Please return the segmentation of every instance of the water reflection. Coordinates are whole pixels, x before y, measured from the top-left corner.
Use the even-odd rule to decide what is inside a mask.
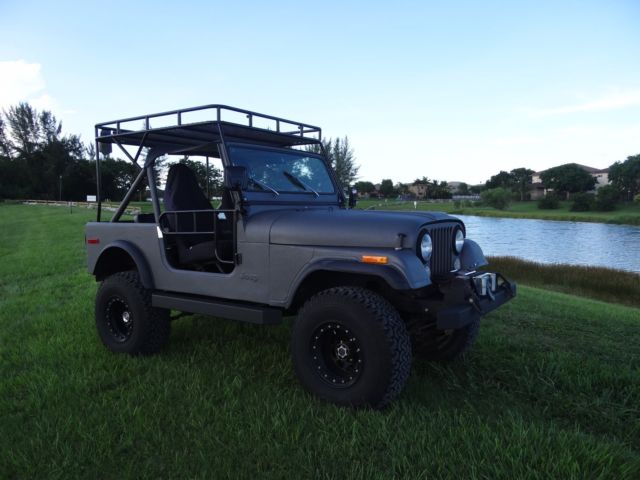
[[[594,223],[484,217],[455,215],[466,223],[468,236],[479,243],[487,256],[512,256],[543,263],[565,263],[578,265],[602,266],[640,273],[640,227]]]

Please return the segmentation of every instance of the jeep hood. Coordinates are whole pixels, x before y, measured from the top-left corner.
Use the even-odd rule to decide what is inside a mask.
[[[427,224],[438,222],[456,222],[462,224],[460,220],[440,212],[403,212],[330,209],[326,210],[292,210],[281,211],[276,215],[257,215],[248,222],[257,229],[262,222],[262,228],[268,228],[270,222],[269,239],[270,244],[290,245],[358,247],[379,248],[395,248],[398,244],[398,234],[404,235],[403,246],[416,245],[421,227]]]

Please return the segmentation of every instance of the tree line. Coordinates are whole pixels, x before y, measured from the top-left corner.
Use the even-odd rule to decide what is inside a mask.
[[[625,161],[617,161],[609,167],[609,185],[604,185],[597,189],[597,193],[592,193],[597,182],[596,178],[579,165],[571,163],[554,167],[540,173],[540,179],[548,193],[539,202],[539,208],[558,208],[560,200],[567,199],[573,201],[572,210],[576,211],[587,210],[611,210],[620,201],[640,201],[640,155],[628,156]],[[511,202],[529,200],[534,170],[522,167],[506,171],[502,171],[492,176],[483,184],[471,185],[461,182],[456,189],[456,195],[480,195],[483,203],[499,209],[505,209]],[[390,179],[384,179],[377,187],[371,182],[362,180],[355,183],[355,187],[359,193],[371,196],[388,198],[406,195],[417,198],[416,189],[411,190],[411,186],[425,185],[421,198],[432,199],[445,199],[453,197],[447,181],[430,180],[426,177],[422,177],[409,184],[395,183]]]
[[[0,113],[0,199],[36,199],[84,201],[88,195],[96,195],[96,151],[93,143],[85,145],[77,134],[62,134],[62,123],[49,111],[38,111],[28,103],[20,103]],[[131,162],[106,155],[101,158],[101,183],[103,199],[121,200],[138,174],[138,167]],[[357,177],[359,167],[356,163],[353,150],[347,137],[323,140],[324,150],[342,185],[351,185]],[[208,171],[204,163],[185,156],[179,160],[193,170],[203,191],[209,191],[212,196],[220,196],[222,187],[222,171],[211,165]],[[166,168],[166,157],[156,160],[157,180],[161,178],[160,172]],[[146,186],[143,181],[134,198],[141,199],[146,196]],[[319,145],[311,145],[308,150],[320,153],[322,149]],[[143,148],[142,157],[147,152]]]
[[[38,111],[27,103],[19,103],[0,114],[0,198],[82,200],[96,192],[95,169],[96,155],[94,144],[85,145],[77,134],[62,134],[62,125],[50,111]],[[554,191],[541,202],[542,208],[554,208],[559,198],[574,198],[578,200],[576,208],[602,208],[621,200],[632,200],[640,195],[640,154],[610,165],[609,176],[611,184],[598,189],[599,198],[586,193],[593,189],[596,179],[577,164],[566,164],[546,170],[539,175],[545,187]],[[310,145],[307,150],[318,153],[324,149],[340,183],[345,187],[353,185],[359,193],[385,197],[412,196],[411,186],[422,185],[425,199],[446,199],[452,196],[447,182],[430,179],[426,177],[418,178],[412,183],[395,183],[390,179],[383,179],[378,188],[371,182],[358,179],[359,166],[348,138],[323,139],[322,145]],[[533,172],[525,167],[494,174],[485,184],[470,186],[462,182],[457,189],[459,195],[482,194],[484,201],[498,208],[505,208],[512,200],[527,200]],[[101,161],[102,195],[104,199],[119,200],[125,195],[139,169],[129,161],[105,156]],[[208,173],[203,163],[185,156],[180,162],[185,163],[193,170],[203,191],[209,191],[212,196],[220,195],[222,184],[222,172],[211,165]],[[166,159],[158,159],[157,170],[163,170]],[[146,190],[144,183],[137,192],[141,200]]]
[[[416,185],[420,185],[424,186],[424,193],[420,198],[431,199],[447,199],[453,197],[449,187],[448,182],[444,181],[433,180],[423,176],[422,178],[418,178],[412,183],[394,183],[392,179],[383,179],[378,188],[370,181],[357,181],[354,186],[358,193],[370,196],[376,196],[386,198],[391,198],[409,196],[417,196],[412,192],[410,187]],[[463,184],[467,191],[469,187]]]
[[[602,211],[613,210],[618,202],[635,200],[640,202],[640,155],[633,155],[622,161],[618,161],[611,165],[608,172],[609,184],[599,187],[595,193],[591,193],[597,184],[597,179],[578,164],[570,163],[551,168],[540,173],[540,180],[547,191],[545,195],[538,203],[539,208],[546,209],[558,208],[560,200],[567,199],[572,201],[571,211],[601,210]],[[524,168],[518,168],[509,172],[501,171],[485,183],[482,194],[482,200],[489,205],[499,209],[505,209],[512,200],[526,200],[534,171]]]
[[[62,123],[49,111],[38,111],[26,102],[10,107],[0,115],[0,199],[7,198],[14,199],[85,200],[87,195],[96,195],[96,153],[93,144],[85,145],[77,134],[62,134]],[[137,167],[128,161],[106,157],[101,163],[103,198],[119,199],[125,194],[137,173]]]

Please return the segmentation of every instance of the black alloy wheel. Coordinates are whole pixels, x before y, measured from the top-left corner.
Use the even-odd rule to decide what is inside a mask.
[[[133,330],[134,320],[126,301],[120,297],[114,296],[108,301],[105,313],[107,325],[115,341],[120,342],[124,342],[130,337]]]
[[[322,380],[331,385],[339,388],[348,387],[356,383],[361,375],[363,366],[362,362],[361,347],[356,336],[345,326],[335,321],[320,325],[313,334],[311,342],[311,353],[317,373]]]

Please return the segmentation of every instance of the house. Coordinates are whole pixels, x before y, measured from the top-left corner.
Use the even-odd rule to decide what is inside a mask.
[[[448,183],[448,187],[451,193],[454,194],[454,195],[459,193],[459,189],[461,184],[465,182],[455,181],[449,181]]]
[[[541,172],[537,172],[532,175],[532,182],[529,186],[529,193],[531,200],[536,200],[540,199],[544,197],[546,193],[546,189],[541,181],[539,176]]]
[[[419,199],[423,199],[426,197],[428,186],[427,184],[419,183],[415,183],[408,186],[409,193],[413,195],[414,197]]]
[[[532,200],[536,200],[542,198],[547,193],[547,189],[542,182],[540,175],[547,170],[532,173],[532,182],[529,187],[529,192]],[[599,169],[579,164],[575,164],[593,176],[597,180],[593,191],[595,192],[601,187],[610,183],[608,178],[609,168]]]

